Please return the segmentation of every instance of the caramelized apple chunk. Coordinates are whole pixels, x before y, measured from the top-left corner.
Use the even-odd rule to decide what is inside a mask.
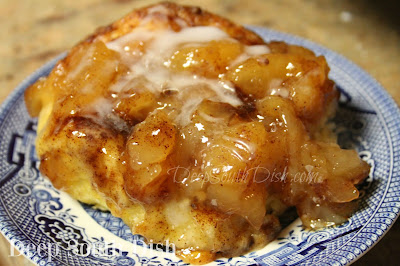
[[[143,122],[135,126],[131,135],[127,141],[128,167],[132,169],[125,176],[125,187],[128,194],[137,199],[147,201],[156,195],[166,177],[165,170],[167,165],[163,164],[174,149],[176,140],[176,130],[174,126],[165,114],[161,111],[149,115]]]
[[[122,97],[118,99],[114,107],[114,111],[118,113],[121,118],[126,121],[130,121],[131,123],[139,121],[143,121],[151,111],[155,108],[156,104],[156,100],[153,94],[149,91],[144,88],[140,88],[138,89],[132,89],[125,92]]]
[[[330,103],[333,96],[327,97],[328,94],[336,95],[333,89],[333,84],[328,80],[327,75],[329,69],[324,58],[320,56],[318,58],[310,52],[304,55],[300,52],[287,53],[275,53],[267,54],[254,58],[250,58],[243,62],[233,67],[227,72],[226,77],[229,81],[233,82],[241,92],[254,98],[260,99],[268,95],[275,95],[292,100],[297,113],[305,120],[314,121],[321,118],[324,112],[325,105]],[[291,50],[297,51],[299,48]]]
[[[130,159],[131,157],[130,166],[134,169],[142,168],[154,163],[158,163],[164,161],[167,157],[174,149],[176,132],[174,125],[169,120],[165,113],[159,111],[148,116],[145,121],[140,123],[135,126],[133,132],[127,141],[127,149]]]
[[[243,45],[237,42],[221,40],[223,41],[214,41],[198,46],[185,46],[178,50],[173,54],[168,62],[170,68],[177,71],[189,71],[194,74],[211,78],[217,78],[219,74],[225,73],[227,68],[233,60],[243,52]]]

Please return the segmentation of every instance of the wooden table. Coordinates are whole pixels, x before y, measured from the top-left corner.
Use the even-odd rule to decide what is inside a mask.
[[[204,0],[200,1],[174,1],[180,3],[195,4],[240,23],[263,26],[301,36],[321,44],[345,56],[366,70],[383,85],[399,104],[400,100],[400,21],[397,16],[398,5],[395,0],[381,1],[356,0],[352,1],[338,0],[230,0]],[[135,0],[90,0],[72,1],[50,0],[1,0],[0,5],[0,24],[2,28],[0,39],[0,102],[28,75],[45,62],[68,48],[101,25],[105,25],[122,16],[135,7],[144,6],[155,1]],[[398,221],[381,242],[357,262],[354,265],[376,264],[397,265],[400,257],[400,225]],[[0,242],[0,265],[31,265],[24,257],[9,257],[10,251],[8,242],[1,237]]]

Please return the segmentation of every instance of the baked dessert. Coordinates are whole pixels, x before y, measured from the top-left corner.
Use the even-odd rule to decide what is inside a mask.
[[[48,77],[41,78],[26,91],[25,98],[29,114],[39,117],[36,149],[41,161],[40,170],[57,188],[65,191],[78,200],[122,218],[134,233],[142,234],[148,241],[163,243],[167,240],[175,244],[178,255],[188,262],[205,263],[221,256],[237,256],[271,241],[281,229],[279,218],[288,207],[295,207],[305,227],[314,229],[343,223],[354,210],[359,193],[355,186],[368,175],[369,167],[354,151],[341,149],[337,144],[329,119],[334,115],[339,93],[328,76],[329,68],[324,58],[304,48],[280,42],[266,43],[254,33],[225,19],[197,8],[169,3],[162,3],[134,11],[109,26],[100,29],[70,50],[67,56],[58,62]]]

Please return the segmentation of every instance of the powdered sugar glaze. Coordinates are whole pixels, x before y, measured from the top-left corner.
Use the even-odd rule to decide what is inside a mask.
[[[115,51],[120,54],[122,62],[129,67],[128,73],[109,89],[113,92],[117,94],[122,92],[131,84],[138,80],[145,80],[147,85],[146,89],[150,90],[156,97],[165,91],[173,91],[177,96],[181,98],[182,104],[180,113],[176,117],[176,123],[185,126],[190,120],[190,116],[199,104],[206,99],[227,103],[235,107],[240,106],[242,102],[237,95],[234,87],[232,83],[224,79],[222,73],[216,78],[204,77],[188,71],[171,71],[170,67],[171,63],[171,58],[177,50],[183,47],[192,47],[201,46],[212,41],[219,41],[238,42],[221,29],[211,26],[185,27],[181,30],[177,32],[169,29],[155,30],[151,30],[146,26],[146,22],[151,20],[152,12],[149,12],[149,18],[142,23],[130,33],[123,36],[110,42],[106,43],[107,48]],[[251,46],[245,46],[241,55],[237,56],[227,68],[237,65],[251,57],[269,53],[269,48],[265,45],[255,45]],[[196,99],[187,99],[187,93],[181,93],[192,86],[200,86],[205,87],[213,92],[196,95]],[[156,9],[154,12],[162,13],[164,11]]]

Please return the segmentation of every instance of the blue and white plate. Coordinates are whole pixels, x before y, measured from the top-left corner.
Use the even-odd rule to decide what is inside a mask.
[[[23,95],[25,89],[40,77],[48,74],[61,56],[42,67],[23,82],[11,95],[0,110],[0,225],[2,233],[29,259],[40,265],[186,265],[178,257],[164,248],[156,245],[145,245],[140,235],[133,235],[124,223],[107,212],[102,212],[77,202],[64,193],[54,189],[50,183],[40,175],[34,145],[36,120],[30,118],[26,110]],[[362,158],[371,165],[370,175],[362,185],[361,192],[360,208],[346,223],[340,226],[312,232],[303,229],[299,220],[293,222],[285,228],[277,239],[262,249],[237,258],[219,259],[211,264],[218,265],[291,265],[295,264],[312,265],[347,265],[361,256],[385,234],[398,216],[400,207],[400,112],[395,103],[378,83],[362,70],[341,56],[316,44],[297,37],[257,27],[250,27],[267,40],[280,40],[304,46],[326,57],[331,69],[330,76],[342,92],[337,120],[337,130],[340,144],[344,147],[356,148]]]

